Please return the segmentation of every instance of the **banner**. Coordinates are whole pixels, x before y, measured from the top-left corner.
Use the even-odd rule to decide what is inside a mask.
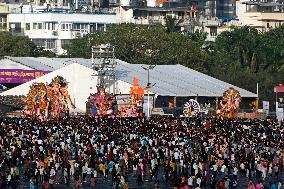
[[[267,114],[269,113],[269,101],[263,101],[263,112]]]
[[[274,87],[274,92],[277,93],[283,93],[284,91],[284,85],[279,85]]]
[[[0,84],[10,83],[17,84],[21,84],[34,79],[42,76],[48,73],[49,73],[49,71],[37,70],[31,70],[13,69],[0,69]]]
[[[239,118],[254,119],[258,117],[258,114],[255,112],[251,113],[235,113],[235,117]]]

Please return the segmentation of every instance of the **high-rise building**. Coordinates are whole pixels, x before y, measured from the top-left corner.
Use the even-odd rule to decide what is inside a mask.
[[[221,19],[222,18],[234,18],[236,15],[236,1],[234,0],[193,0],[195,1],[191,1],[191,5],[197,6],[198,11],[201,11],[206,18],[212,18],[217,17]]]
[[[232,18],[236,17],[236,1],[234,0],[216,0],[216,16],[221,19],[222,18]]]

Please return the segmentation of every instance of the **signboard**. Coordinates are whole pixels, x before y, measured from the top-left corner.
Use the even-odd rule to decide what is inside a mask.
[[[267,114],[269,113],[269,101],[263,101],[263,112]]]
[[[235,117],[240,118],[254,119],[258,117],[258,114],[254,112],[252,113],[235,113]]]
[[[283,93],[284,91],[284,85],[279,85],[274,87],[274,92],[277,93]]]
[[[9,83],[14,83],[21,84],[29,81],[42,76],[48,73],[49,73],[49,71],[35,70],[31,70],[13,69],[0,69],[0,84]]]

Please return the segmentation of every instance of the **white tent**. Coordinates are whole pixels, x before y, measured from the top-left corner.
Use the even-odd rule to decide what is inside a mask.
[[[150,83],[155,83],[157,84],[150,90],[155,94],[159,96],[196,97],[194,96],[205,97],[222,97],[224,91],[232,87],[238,90],[243,98],[256,98],[257,94],[251,92],[204,74],[184,66],[178,64],[174,65],[157,65],[154,69],[150,71],[149,80]],[[54,71],[62,68],[75,62],[92,69],[92,59],[74,58],[57,58],[35,57],[14,57],[6,56],[5,58],[0,60],[1,68],[8,69],[24,69],[23,66],[29,67],[26,69],[31,69],[47,71]],[[146,86],[148,82],[148,72],[141,67],[147,67],[146,65],[138,64],[132,64],[116,59],[117,64],[115,70],[116,77],[128,83],[132,83],[133,77],[137,77],[141,86]],[[98,59],[94,59],[94,63],[98,64],[102,61]]]
[[[96,87],[98,83],[98,77],[92,76],[93,70],[89,68],[76,63],[74,63],[57,70],[28,82],[11,89],[2,93],[3,96],[8,95],[27,95],[29,91],[31,85],[35,82],[50,83],[54,77],[58,76],[62,76],[64,78],[69,82],[68,87],[68,91],[73,102],[74,101],[76,106],[76,110],[69,109],[72,112],[85,112],[86,108],[86,103],[87,99],[91,93],[96,93]],[[120,80],[118,80],[116,89],[116,93],[129,94],[129,90],[132,85],[128,83]]]

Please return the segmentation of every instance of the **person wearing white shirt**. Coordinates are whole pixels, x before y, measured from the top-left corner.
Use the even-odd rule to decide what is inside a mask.
[[[176,150],[174,153],[174,157],[176,161],[177,160],[179,159],[179,154]]]
[[[191,175],[188,179],[188,186],[192,187],[193,185],[193,179]]]
[[[115,147],[113,150],[113,154],[116,155],[117,153],[117,151]]]
[[[137,164],[133,164],[133,176],[135,176],[137,172],[137,167],[138,169]]]
[[[227,168],[226,165],[223,164],[220,171],[222,176],[225,176],[227,175]],[[225,174],[226,174],[226,175],[225,175]]]
[[[198,177],[196,182],[199,187],[201,186],[201,178]]]
[[[97,176],[97,171],[95,169],[94,172],[93,171],[94,174],[95,179]]]
[[[57,171],[60,165],[57,161],[55,164],[55,168]]]
[[[7,177],[8,187],[9,188],[10,188],[12,176],[10,173]]]
[[[76,161],[74,164],[75,171],[78,171],[79,169],[79,165]]]
[[[87,170],[87,179],[85,180],[89,180],[91,177],[92,171],[90,167],[88,167]]]
[[[37,143],[40,145],[44,142],[40,139],[36,141],[38,142]]]
[[[237,179],[238,169],[239,168],[235,167],[233,169],[233,174],[235,181]]]
[[[43,152],[43,147],[41,145],[39,148],[40,152]]]
[[[155,165],[155,160],[153,159],[151,159],[151,165],[152,171],[154,169]]]
[[[216,172],[218,168],[217,164],[214,164],[213,167],[213,171]]]
[[[152,140],[150,137],[149,141],[148,141],[150,146],[152,146],[153,141]]]
[[[62,140],[60,143],[61,147],[61,149],[64,149],[65,148],[65,144]]]
[[[56,174],[54,167],[52,167],[50,173],[50,177],[51,177],[55,176],[55,172]]]

